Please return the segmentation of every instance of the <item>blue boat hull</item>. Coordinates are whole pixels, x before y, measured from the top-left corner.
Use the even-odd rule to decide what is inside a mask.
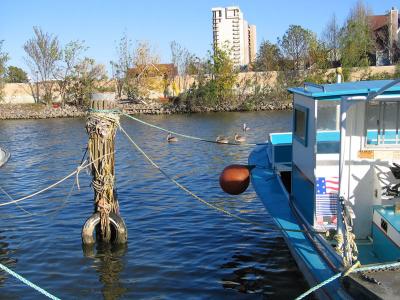
[[[289,197],[279,176],[273,171],[268,158],[268,144],[256,147],[249,156],[249,165],[255,165],[251,172],[252,183],[256,192],[276,224],[282,231],[283,236],[290,250],[300,269],[304,275],[310,286],[314,286],[336,274],[341,266],[328,261],[323,256],[324,250],[318,247],[310,238],[313,233],[307,231],[307,227],[303,226],[290,201]],[[321,299],[352,299],[344,289],[339,281],[334,281],[323,288],[317,291],[317,297]],[[325,253],[328,257],[330,253]],[[288,231],[284,229],[293,230]]]

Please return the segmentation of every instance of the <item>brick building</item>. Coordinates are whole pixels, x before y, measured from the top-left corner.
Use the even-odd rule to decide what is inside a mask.
[[[399,58],[399,14],[397,9],[393,7],[387,14],[383,15],[378,15],[368,16],[368,21],[374,35],[376,48],[376,53],[372,55],[375,59],[377,66],[388,65],[393,64],[397,62]]]

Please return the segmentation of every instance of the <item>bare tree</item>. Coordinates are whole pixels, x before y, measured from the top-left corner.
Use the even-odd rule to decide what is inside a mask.
[[[151,86],[151,78],[154,77],[154,72],[160,73],[156,66],[159,62],[159,56],[155,52],[155,51],[147,41],[137,41],[133,54],[133,67],[130,72],[128,72],[127,84],[126,87],[129,87],[129,91],[132,91],[132,95],[127,95],[135,98],[147,97],[149,93]]]
[[[3,45],[4,41],[2,40],[0,40],[0,100],[2,100],[3,94],[4,81],[4,77],[6,73],[7,67],[6,69],[6,64],[9,58],[8,53],[6,53],[3,49]]]
[[[69,85],[70,87],[73,83],[73,76],[76,69],[74,68],[82,62],[81,56],[85,50],[86,51],[88,47],[85,46],[83,41],[75,40],[77,41],[72,41],[67,44],[62,50],[62,63],[57,69],[55,75],[59,87],[61,99],[62,99],[62,104],[64,105],[67,97],[66,93]]]
[[[135,99],[147,96],[150,88],[149,83],[150,83],[149,78],[150,70],[156,68],[156,64],[158,64],[159,59],[154,50],[147,41],[137,41],[134,47],[132,42],[125,32],[116,48],[117,56],[117,60],[110,62],[112,67],[113,75],[117,85],[117,93],[119,98],[121,98],[123,93],[130,99]]]
[[[326,27],[323,33],[323,40],[325,43],[330,53],[330,59],[334,62],[335,62],[339,61],[340,57],[340,28],[337,22],[337,19],[335,14],[333,14]]]
[[[96,89],[96,85],[100,82],[106,80],[106,70],[104,65],[100,64],[96,64],[95,60],[90,58],[84,58],[81,62],[74,66],[74,69],[72,79],[73,84],[67,88],[67,93],[71,94],[76,104],[81,105],[85,105],[89,100],[91,92],[92,94]]]
[[[132,41],[128,37],[125,32],[119,42],[118,46],[116,47],[117,57],[117,61],[111,61],[112,70],[113,76],[116,82],[117,92],[118,98],[121,98],[124,87],[127,83],[128,73],[129,69],[133,68],[133,48]]]
[[[177,69],[177,70],[179,77],[179,87],[183,86],[183,90],[186,90],[187,86],[187,82],[188,68],[189,64],[193,61],[194,57],[189,51],[189,50],[182,46],[177,42],[173,40],[170,44],[172,62]],[[181,85],[181,77],[183,81]]]
[[[347,22],[348,21],[352,21],[356,20],[358,21],[362,20],[363,22],[367,23],[367,17],[368,15],[372,15],[372,10],[367,6],[363,0],[358,0],[352,8],[351,8]]]
[[[31,74],[38,85],[40,81],[44,91],[44,100],[48,103],[53,100],[53,87],[55,83],[54,76],[57,70],[57,63],[60,59],[62,54],[57,36],[54,36],[48,33],[43,32],[41,28],[37,27],[33,27],[34,33],[34,37],[28,40],[24,45],[24,49],[27,55],[26,60],[27,64],[31,71]]]

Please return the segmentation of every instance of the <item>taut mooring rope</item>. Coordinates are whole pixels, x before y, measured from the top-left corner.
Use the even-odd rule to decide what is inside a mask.
[[[21,206],[17,203],[14,204],[22,211],[26,214],[30,216],[36,217],[37,216],[48,216],[54,214],[55,214],[65,207],[68,201],[71,196],[75,186],[77,183],[77,181],[74,181],[67,195],[67,196],[60,206],[53,209],[45,213],[32,213],[27,210]],[[0,186],[0,190],[12,201],[14,201],[14,200],[8,192],[6,191]]]
[[[23,277],[10,269],[4,265],[0,263],[0,268],[9,274],[13,276],[27,285],[32,288],[41,293],[47,297],[54,300],[59,300],[61,299],[51,294],[45,290],[36,285]]]
[[[222,144],[214,140],[210,140],[193,136],[185,134],[183,134],[173,131],[164,128],[144,121],[128,114],[122,112],[121,114],[131,119],[147,126],[155,128],[159,130],[179,136],[185,138],[199,141],[211,143],[220,144]],[[248,146],[255,146],[264,144],[262,143],[232,143],[228,142],[230,143],[225,143],[222,145]]]
[[[89,167],[97,161],[101,159],[105,156],[109,155],[111,154],[106,154],[101,157],[100,157],[96,160],[90,162],[83,165],[79,165],[76,169],[76,170],[72,172],[63,178],[56,182],[38,191],[31,194],[18,199],[16,199],[12,201],[4,202],[0,203],[0,207],[3,206],[12,204],[20,202],[28,199],[47,191],[56,186],[60,184],[69,178],[75,175],[79,174],[80,171],[84,169]]]
[[[138,118],[132,116],[118,109],[94,109],[92,108],[88,110],[88,112],[93,113],[117,114],[123,115],[133,120],[142,124],[159,130],[179,136],[184,138],[205,142],[219,144],[227,145],[242,146],[253,146],[262,145],[266,143],[230,143],[232,142],[225,143],[221,143],[214,140],[210,140],[190,135],[184,134],[169,130],[165,128],[149,123]]]
[[[195,194],[170,176],[148,156],[145,152],[128,134],[123,128],[124,127],[120,126],[120,130],[125,134],[128,139],[134,146],[150,163],[152,165],[161,173],[168,179],[181,189],[197,200],[211,208],[240,221],[263,227],[268,227],[269,231],[274,231],[271,227],[271,225],[254,221],[237,215],[232,213],[205,200]],[[279,226],[279,230],[275,230],[277,232],[283,231],[290,232],[300,232],[304,233],[306,230],[287,229]],[[324,232],[319,232],[315,231],[314,233],[326,233]]]
[[[347,276],[348,274],[353,273],[369,271],[394,268],[400,267],[400,262],[398,262],[394,263],[380,264],[371,266],[359,267],[360,264],[358,263],[355,264],[347,270],[346,270],[342,272],[338,273],[317,285],[311,288],[304,293],[297,297],[295,300],[299,300],[303,299],[310,294],[315,291],[335,280],[341,277]]]

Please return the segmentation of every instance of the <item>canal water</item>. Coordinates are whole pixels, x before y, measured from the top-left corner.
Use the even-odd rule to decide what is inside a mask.
[[[221,191],[218,181],[219,174],[226,165],[246,162],[252,147],[240,147],[199,142],[180,138],[176,144],[166,143],[166,134],[123,117],[121,121],[123,127],[144,150],[170,175],[202,198],[233,213],[267,225],[262,227],[238,221],[209,208],[170,183],[135,150],[122,133],[117,132],[116,159],[117,188],[121,214],[128,228],[128,243],[126,247],[113,247],[102,245],[87,249],[81,246],[81,226],[93,211],[93,194],[90,184],[91,177],[85,171],[79,172],[79,191],[73,178],[45,193],[20,203],[0,207],[0,262],[60,298],[69,299],[291,299],[305,291],[307,286],[280,234],[276,231],[271,219],[251,187],[242,195],[230,196]],[[59,119],[55,120],[28,120],[0,121],[0,145],[7,148],[12,155],[8,163],[0,169],[0,187],[15,199],[32,193],[58,180],[71,172],[79,165],[87,143],[84,119]],[[251,128],[246,134],[248,142],[264,142],[268,132],[288,131],[291,125],[291,114],[287,112],[256,112],[252,113],[222,113],[160,116],[140,116],[143,120],[175,131],[210,139],[220,135],[243,134],[241,124],[245,123]],[[43,296],[0,270],[0,299],[42,299]],[[8,201],[9,197],[0,192],[0,202]]]

